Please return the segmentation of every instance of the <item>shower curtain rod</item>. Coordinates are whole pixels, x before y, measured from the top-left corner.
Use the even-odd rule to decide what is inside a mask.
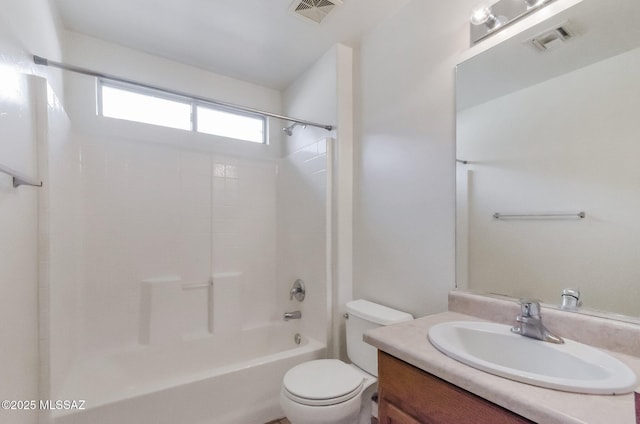
[[[162,91],[170,94],[193,99],[217,105],[222,107],[269,117],[320,128],[330,131],[335,130],[334,126],[307,121],[252,108],[237,105],[209,98],[197,96],[183,92],[172,90],[135,81],[108,74],[101,73],[84,68],[50,60],[34,55],[33,58],[35,64],[48,66],[85,75],[138,86],[143,88]]]

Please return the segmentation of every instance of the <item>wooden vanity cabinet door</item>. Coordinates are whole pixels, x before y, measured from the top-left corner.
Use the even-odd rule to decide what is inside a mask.
[[[398,408],[391,403],[387,403],[385,406],[385,416],[384,420],[379,412],[380,423],[389,424],[420,424],[422,423]]]
[[[532,422],[499,406],[494,404],[383,352],[379,350],[379,424],[516,424]]]

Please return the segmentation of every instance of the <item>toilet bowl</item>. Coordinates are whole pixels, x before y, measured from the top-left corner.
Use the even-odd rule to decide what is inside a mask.
[[[377,350],[362,341],[362,335],[366,330],[389,324],[413,319],[412,315],[362,300],[347,303],[347,345],[348,355],[354,364],[348,364],[336,359],[323,359],[306,362],[293,367],[285,374],[280,395],[280,404],[286,416],[292,424],[370,424],[371,420],[372,403],[371,398],[377,388]]]
[[[358,417],[363,405],[363,394],[374,391],[369,389],[376,385],[377,378],[356,367],[334,359],[325,359],[307,362],[299,365],[288,371],[283,381],[280,398],[280,403],[288,419],[294,424],[300,423],[311,424],[353,424],[358,422]]]

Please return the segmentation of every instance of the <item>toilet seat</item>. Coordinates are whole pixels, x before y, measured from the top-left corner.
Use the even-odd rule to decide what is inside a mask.
[[[352,367],[339,360],[331,359],[308,361],[292,368],[285,374],[283,382],[283,393],[294,402],[310,406],[329,406],[345,402],[359,395],[364,383],[364,375]]]

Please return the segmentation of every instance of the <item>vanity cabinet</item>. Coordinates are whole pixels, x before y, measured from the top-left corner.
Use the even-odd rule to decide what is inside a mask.
[[[379,424],[451,424],[455,423],[474,424],[502,424],[529,423],[533,422],[447,382],[379,350],[378,354],[379,362]]]

